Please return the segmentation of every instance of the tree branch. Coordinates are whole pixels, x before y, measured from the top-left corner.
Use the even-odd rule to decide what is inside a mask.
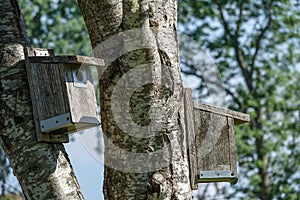
[[[231,40],[233,38],[233,36],[230,31],[228,23],[225,18],[223,11],[222,4],[217,1],[214,1],[216,4],[218,8],[220,14],[221,20],[221,22],[225,30],[225,34],[227,33],[230,37]]]
[[[255,47],[255,51],[252,57],[250,65],[251,65],[251,73],[253,72],[255,64],[256,58],[260,49],[263,38],[264,38],[267,31],[271,25],[272,23],[272,15],[270,10],[272,5],[272,1],[271,0],[270,6],[265,6],[265,9],[268,20],[266,26],[262,28],[260,33],[257,37],[256,42],[257,40]]]
[[[224,88],[226,93],[230,95],[233,99],[233,100],[237,105],[238,103],[238,109],[239,111],[242,107],[242,104],[238,98],[229,88],[225,87]]]
[[[231,43],[236,55],[237,61],[241,70],[247,86],[250,92],[251,91],[253,90],[253,88],[252,73],[250,73],[247,67],[246,61],[245,60],[244,55],[241,48],[239,48],[238,43],[239,45],[238,39],[238,35],[232,35],[230,31],[228,23],[225,18],[223,11],[223,9],[221,3],[214,1],[216,4],[220,13],[221,19],[220,19],[222,24],[225,31],[225,35],[228,34],[229,38],[231,41]],[[240,15],[242,15],[242,11],[240,11]],[[242,16],[240,16],[240,21],[242,18]],[[242,24],[238,25],[241,26],[241,25]]]
[[[244,0],[243,0],[240,5],[239,8],[239,15],[237,23],[237,27],[235,35],[237,36],[239,35],[242,22],[244,7]]]

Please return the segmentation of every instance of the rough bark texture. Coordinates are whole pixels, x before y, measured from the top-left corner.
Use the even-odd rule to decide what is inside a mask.
[[[104,194],[106,199],[192,199],[191,193],[186,145],[186,137],[184,121],[182,87],[179,65],[179,56],[177,40],[177,0],[112,0],[97,1],[93,0],[77,0],[83,14],[90,36],[95,55],[106,60],[107,68],[100,78],[100,89],[101,115],[105,140],[105,169]]]
[[[22,187],[26,199],[46,200],[47,199],[83,199],[78,183],[74,174],[67,155],[62,144],[58,144],[36,143],[35,129],[33,123],[33,117],[32,108],[25,67],[24,62],[17,62],[24,59],[24,52],[23,47],[27,46],[26,37],[19,8],[16,0],[1,0],[0,3],[0,89],[0,110],[1,114],[0,121],[0,144],[3,148]]]

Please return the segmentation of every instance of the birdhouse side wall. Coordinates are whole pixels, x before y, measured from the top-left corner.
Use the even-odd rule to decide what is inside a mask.
[[[28,80],[30,88],[31,97],[33,106],[34,116],[36,131],[37,140],[40,142],[51,142],[55,143],[68,142],[68,136],[64,135],[59,135],[41,134],[41,121],[55,116],[64,114],[70,112],[70,108],[68,104],[68,100],[67,91],[65,84],[65,78],[63,68],[60,64],[54,63],[30,62],[26,59],[26,67]]]
[[[34,97],[34,101],[36,106],[39,119],[43,120],[60,115],[70,112],[70,108],[68,102],[67,89],[65,85],[65,81],[64,70],[61,64],[47,63],[30,63],[31,71],[32,75],[32,82]]]

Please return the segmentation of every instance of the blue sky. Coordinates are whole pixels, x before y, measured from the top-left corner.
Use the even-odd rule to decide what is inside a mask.
[[[74,171],[76,175],[81,188],[81,190],[86,200],[102,200],[104,199],[102,191],[103,183],[103,178],[104,168],[102,160],[103,160],[103,154],[101,158],[98,152],[95,151],[95,145],[99,145],[99,139],[97,139],[96,135],[101,135],[98,128],[92,128],[94,129],[89,129],[81,133],[74,133],[70,136],[75,140],[64,145],[71,161]],[[8,178],[7,183],[8,184],[21,190],[19,186],[18,181],[12,173]],[[102,147],[103,149],[103,144],[100,144]]]
[[[96,134],[102,134],[95,129],[90,129],[80,133],[76,133],[71,136],[76,140],[65,145],[66,150],[69,155],[72,165],[80,185],[81,186],[81,190],[86,200],[104,199],[102,191],[103,183],[103,173],[104,167],[99,154],[96,153],[95,149],[96,145],[99,140],[97,140]]]

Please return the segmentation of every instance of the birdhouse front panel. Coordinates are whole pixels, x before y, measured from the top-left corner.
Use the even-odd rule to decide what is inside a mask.
[[[234,133],[229,126],[231,118],[229,117],[216,114],[203,110],[194,107],[195,125],[195,142],[197,153],[198,182],[229,182],[233,183],[237,181],[236,161],[235,144],[235,140]]]
[[[70,65],[65,65],[66,75],[67,80],[66,85],[67,89],[72,121],[75,123],[74,125],[77,130],[79,130],[91,127],[95,124],[99,125],[99,119],[98,119],[96,99],[95,92],[95,88],[91,76],[91,72],[89,66],[69,64]]]

